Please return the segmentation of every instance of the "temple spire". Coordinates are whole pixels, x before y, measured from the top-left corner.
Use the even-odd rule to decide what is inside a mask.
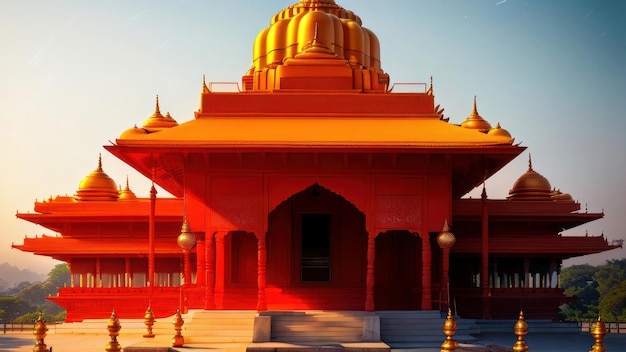
[[[474,96],[473,105],[473,109],[471,115],[472,116],[480,116],[477,110],[477,98],[475,94]]]
[[[98,164],[97,171],[101,172],[103,171],[102,166],[102,160],[101,153],[99,153],[98,162]]]

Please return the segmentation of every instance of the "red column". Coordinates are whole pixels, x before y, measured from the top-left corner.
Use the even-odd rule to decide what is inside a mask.
[[[218,232],[215,236],[215,248],[216,246],[215,255],[215,289],[214,293],[215,309],[223,309],[224,284],[225,280],[225,250],[224,239],[227,233],[228,232]]]
[[[215,309],[215,298],[214,294],[215,282],[215,250],[214,233],[205,234],[205,250],[206,252],[205,259],[206,283],[207,287],[206,292],[205,309]]]
[[[130,258],[126,257],[125,260],[125,269],[124,282],[124,286],[122,287],[131,287],[132,285],[131,270],[131,265]]]
[[[71,259],[68,259],[67,262],[68,269],[70,272],[70,287],[75,287],[74,273],[73,272],[71,266]]]
[[[432,257],[430,240],[428,232],[425,229],[423,235],[421,236],[422,240],[422,291],[421,310],[432,310]]]
[[[196,245],[196,274],[197,272],[196,279],[196,283],[198,287],[205,286],[206,284],[206,270],[205,272],[206,264],[206,259],[205,242],[203,234],[199,233],[196,233],[197,238]]]
[[[366,279],[366,295],[365,310],[370,312],[375,310],[375,298],[374,294],[375,278],[375,245],[376,231],[371,229],[368,233],[367,260]]]
[[[102,281],[101,266],[101,262],[100,258],[96,258],[95,280],[95,282],[94,286],[101,289],[102,285]]]
[[[484,187],[481,195],[482,205],[481,204],[482,210],[482,253],[480,282],[483,299],[483,319],[490,319],[491,314],[490,301],[489,274],[489,249],[488,216],[487,199],[486,188]]]
[[[155,285],[154,279],[155,265],[154,260],[155,262],[155,245],[154,241],[155,235],[155,224],[156,196],[157,192],[153,182],[150,192],[150,197],[151,203],[150,203],[149,226],[149,240],[148,263],[148,281],[150,288],[150,292],[152,291],[151,287]]]
[[[258,267],[257,274],[258,288],[257,307],[257,311],[266,311],[267,309],[266,292],[267,274],[267,258],[266,237],[265,233],[257,234],[258,261],[257,265]]]
[[[441,250],[443,254],[442,269],[442,288],[441,286],[443,301],[445,305],[445,310],[443,311],[450,309],[449,294],[449,258],[450,248],[445,248]]]

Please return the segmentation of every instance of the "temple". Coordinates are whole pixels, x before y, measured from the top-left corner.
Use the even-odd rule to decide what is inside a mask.
[[[506,199],[489,199],[484,182],[525,150],[499,123],[493,126],[479,114],[475,97],[466,120],[453,123],[436,103],[432,82],[412,85],[412,91],[397,92],[381,65],[379,40],[357,15],[329,0],[303,0],[278,12],[254,40],[251,68],[230,88],[202,81],[199,108],[191,119],[180,124],[171,116],[161,114],[158,96],[154,113],[141,124],[122,132],[106,149],[175,197],[159,198],[153,186],[149,199],[136,197],[127,183],[123,189],[104,172],[102,163],[81,181],[75,194],[36,202],[34,212],[18,213],[17,217],[46,227],[58,235],[27,238],[14,248],[64,261],[70,266],[72,282],[51,299],[67,309],[67,321],[108,317],[113,308],[120,315],[140,318],[149,304],[157,317],[169,316],[177,308],[215,310],[347,310],[373,312],[383,310],[449,310],[467,318],[510,318],[522,310],[528,319],[558,319],[558,306],[568,301],[557,281],[563,259],[620,248],[622,243],[608,243],[603,235],[564,236],[561,232],[603,217],[604,213],[590,213],[533,169],[530,157],[528,170],[521,170]],[[472,189],[483,186],[482,198],[466,198]]]

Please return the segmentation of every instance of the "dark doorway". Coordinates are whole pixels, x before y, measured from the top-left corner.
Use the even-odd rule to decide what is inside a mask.
[[[301,225],[301,282],[305,283],[310,282],[331,282],[331,251],[330,247],[331,239],[331,214],[302,214]]]

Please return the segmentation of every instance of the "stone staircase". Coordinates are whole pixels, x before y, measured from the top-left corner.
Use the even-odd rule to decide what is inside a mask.
[[[445,337],[442,331],[445,318],[439,311],[378,311],[373,313],[361,311],[274,311],[258,313],[252,310],[230,311],[214,311],[192,310],[183,315],[184,323],[182,330],[186,345],[202,346],[229,345],[248,346],[248,351],[274,352],[287,349],[296,349],[300,352],[334,349],[349,351],[385,352],[394,349],[439,348]],[[102,340],[106,341],[108,319],[91,319],[78,323],[67,323],[55,326],[49,330],[48,334],[95,334],[104,336]],[[119,339],[125,341],[142,337],[147,331],[143,319],[126,319],[120,317],[121,328]],[[455,340],[461,343],[470,343],[476,339],[473,335],[480,334],[481,330],[474,320],[455,318],[457,325]],[[171,338],[175,333],[172,322],[173,316],[169,317],[157,319],[152,330],[157,337],[151,340],[153,344],[160,343],[167,347]],[[270,341],[259,343],[253,343],[255,331],[255,319],[258,315],[271,317]],[[369,329],[377,330],[378,324],[364,327],[364,319],[371,320],[372,316],[379,316],[380,331],[364,333]],[[508,332],[512,331],[513,321],[505,323],[496,322],[494,326],[502,325]],[[372,336],[380,336],[380,342],[369,342]]]
[[[258,312],[252,310],[230,311],[222,311],[214,310],[206,311],[200,310],[195,311],[191,319],[185,321],[182,332],[186,343],[199,344],[232,343],[252,343],[254,327],[254,319]]]
[[[381,340],[394,349],[435,348],[439,348],[445,339],[442,329],[446,318],[438,311],[379,311],[375,313],[380,316],[380,320]],[[478,339],[473,335],[480,334],[480,329],[474,320],[455,317],[455,321],[457,324],[457,331],[453,338],[460,343],[471,343]]]
[[[270,341],[300,344],[318,344],[363,342],[363,316],[368,313],[360,311],[287,311],[285,312],[275,312],[263,313],[271,316],[271,334]]]

